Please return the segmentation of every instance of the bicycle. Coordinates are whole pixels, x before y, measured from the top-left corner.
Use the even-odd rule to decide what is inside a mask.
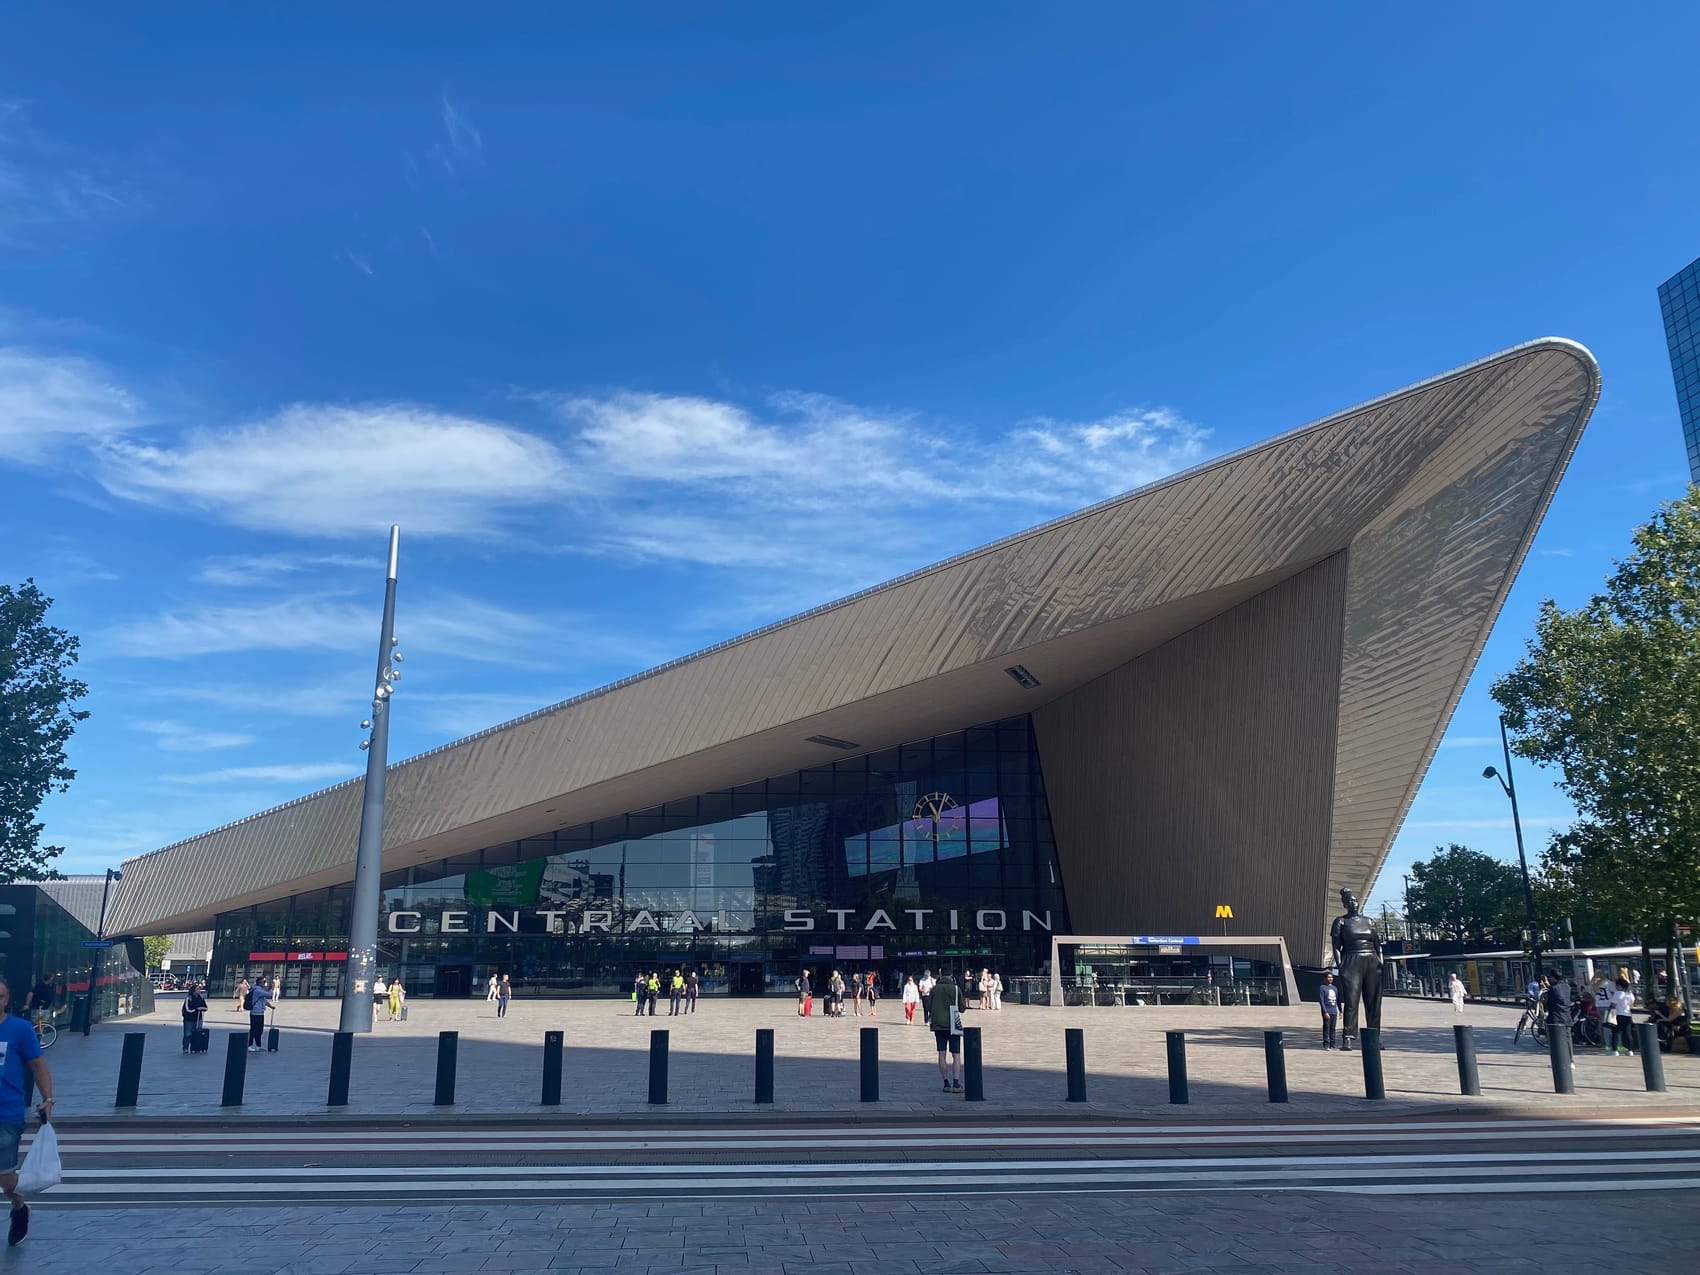
[[[56,1026],[48,1018],[38,1016],[33,1025],[37,1035],[40,1048],[45,1051],[55,1043],[58,1033]]]
[[[1514,1044],[1520,1042],[1526,1032],[1535,1043],[1544,1047],[1546,1040],[1546,1026],[1538,1005],[1531,1004],[1524,1009],[1514,1032]]]

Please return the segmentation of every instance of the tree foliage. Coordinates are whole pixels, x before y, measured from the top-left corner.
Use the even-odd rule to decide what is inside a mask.
[[[1433,929],[1466,946],[1481,946],[1492,940],[1508,941],[1521,933],[1523,910],[1521,875],[1518,869],[1490,856],[1458,844],[1438,847],[1429,860],[1413,864],[1405,903],[1409,921]]]
[[[148,970],[159,969],[171,949],[171,937],[167,935],[147,935],[142,940],[146,966]]]
[[[1695,733],[1700,721],[1700,487],[1691,487],[1685,498],[1666,505],[1633,538],[1634,550],[1608,578],[1605,591],[1574,612],[1544,602],[1526,657],[1491,689],[1516,737],[1514,751],[1535,761],[1560,767],[1563,785],[1582,817],[1574,828],[1554,839],[1543,859],[1542,876],[1606,929],[1656,940],[1668,935],[1676,921],[1700,915],[1700,753]]]
[[[39,844],[43,827],[34,817],[48,792],[65,791],[76,772],[66,764],[66,746],[77,724],[89,715],[70,706],[87,694],[87,685],[68,676],[77,659],[78,639],[45,622],[51,600],[29,578],[19,588],[0,584],[0,882],[58,877],[49,864],[63,849]]]

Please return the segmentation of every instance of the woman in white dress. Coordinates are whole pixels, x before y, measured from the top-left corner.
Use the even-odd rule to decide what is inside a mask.
[[[1465,986],[1455,972],[1449,976],[1449,992],[1454,1010],[1458,1013],[1463,1013],[1465,994]]]

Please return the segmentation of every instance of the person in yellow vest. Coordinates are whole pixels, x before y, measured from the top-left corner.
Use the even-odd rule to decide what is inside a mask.
[[[651,973],[648,979],[646,989],[649,1015],[654,1016],[660,989],[660,979],[657,973]]]
[[[685,986],[685,982],[681,970],[676,969],[670,980],[670,1016],[680,1015]]]

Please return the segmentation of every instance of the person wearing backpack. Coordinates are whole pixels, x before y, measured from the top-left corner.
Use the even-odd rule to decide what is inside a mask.
[[[201,1028],[204,1014],[209,1004],[197,985],[192,983],[182,1006],[183,1029],[182,1052],[187,1055],[191,1052],[193,1037]]]
[[[809,972],[805,968],[795,981],[795,988],[798,994],[797,1013],[799,1017],[808,1017],[812,1011],[812,995]]]

